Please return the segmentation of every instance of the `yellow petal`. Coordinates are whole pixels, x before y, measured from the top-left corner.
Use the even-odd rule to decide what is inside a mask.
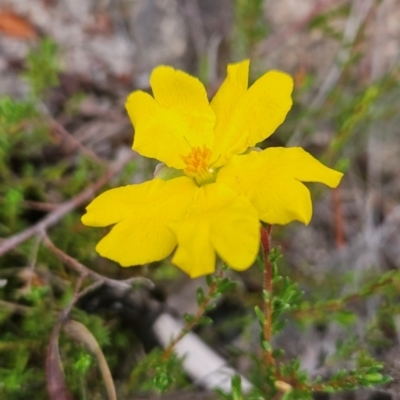
[[[232,155],[241,153],[270,136],[284,120],[292,105],[291,93],[293,88],[293,82],[291,77],[285,73],[278,71],[269,71],[260,78],[247,90],[249,62],[247,60],[240,63],[229,66],[227,78],[211,103],[217,117],[212,161],[218,166],[224,165]]]
[[[83,224],[91,226],[106,226],[112,224],[116,224],[111,230],[98,244],[96,248],[100,255],[118,262],[123,266],[139,265],[163,259],[171,253],[176,245],[176,238],[168,227],[169,223],[183,217],[198,188],[190,178],[181,177],[167,181],[156,179],[141,184],[112,189],[102,194],[92,201],[87,208],[87,213],[82,218]]]
[[[178,266],[193,278],[214,272],[215,267],[215,252],[231,267],[238,270],[244,270],[251,266],[257,255],[259,244],[259,222],[257,212],[245,197],[239,196],[227,186],[214,183],[200,187],[194,203],[183,220],[171,225],[171,228],[177,235],[178,247],[171,262]]]
[[[135,135],[133,148],[143,156],[157,159],[163,162],[168,166],[178,169],[182,169],[186,166],[180,156],[187,156],[193,147],[206,147],[211,149],[214,136],[213,130],[215,123],[215,115],[209,104],[205,88],[199,80],[181,71],[165,66],[160,66],[153,70],[150,81],[153,92],[154,98],[148,94],[141,91],[133,92],[127,99],[126,107],[135,129]]]
[[[231,161],[220,170],[216,181],[229,185],[238,193],[246,196],[258,211],[261,220],[270,224],[286,224],[296,219],[308,225],[312,215],[312,205],[309,190],[300,182],[319,182],[335,188],[340,182],[342,174],[325,166],[301,148],[270,148],[260,152],[251,152],[245,155],[232,157]]]
[[[215,270],[216,256],[215,251],[212,246],[209,239],[209,229],[208,225],[204,223],[199,225],[197,219],[190,219],[178,224],[171,226],[177,237],[178,247],[173,256],[172,262],[192,278],[213,273]]]
[[[228,157],[228,153],[236,154],[234,146],[236,146],[240,149],[236,151],[242,152],[241,149],[246,146],[247,139],[244,135],[240,136],[231,122],[234,115],[237,110],[238,103],[247,91],[248,87],[249,59],[242,62],[228,65],[227,70],[227,76],[212,100],[211,104],[216,116],[216,121],[214,143],[212,151],[215,159],[222,155],[224,159],[219,160],[221,165],[225,162],[226,157]]]
[[[292,105],[292,100],[291,95],[293,88],[293,80],[291,76],[285,73],[278,71],[269,71],[256,81],[248,90],[243,100],[240,111],[242,119],[241,123],[243,128],[247,126],[248,135],[247,146],[251,147],[264,140],[272,134],[284,120]]]

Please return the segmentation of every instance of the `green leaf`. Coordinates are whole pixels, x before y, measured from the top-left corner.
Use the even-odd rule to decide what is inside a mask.
[[[238,375],[234,375],[231,380],[232,392],[232,399],[235,400],[241,400],[243,399],[242,392],[241,377]]]
[[[271,299],[271,293],[269,292],[265,289],[264,288],[262,293],[263,295],[263,299],[266,303],[267,302]]]
[[[364,379],[369,382],[367,383],[374,384],[379,384],[383,382],[385,378],[383,374],[379,373],[375,372],[376,373],[370,373],[364,376]]]
[[[254,310],[255,310],[256,315],[260,323],[263,325],[265,324],[265,316],[263,312],[262,311],[259,306],[255,306]]]
[[[215,302],[210,304],[209,304],[203,309],[207,312],[212,310],[215,309],[217,304]]]
[[[183,320],[184,318],[185,322],[189,324],[190,323],[194,322],[196,319],[197,318],[193,315],[188,313],[184,313],[183,316]]]
[[[209,325],[213,323],[213,321],[210,317],[206,316],[204,316],[200,318],[198,322],[198,325]]]
[[[154,384],[155,389],[162,393],[169,389],[171,386],[175,381],[175,379],[172,374],[168,369],[166,365],[161,365],[163,366],[157,366],[155,369],[156,373],[152,380],[153,386]]]
[[[345,310],[340,310],[334,314],[334,317],[336,321],[345,326],[351,325],[351,324],[355,323],[356,319],[356,315],[352,312]]]
[[[205,300],[205,295],[203,289],[200,287],[198,287],[197,290],[196,295],[197,293],[197,304],[200,306]]]
[[[213,275],[209,274],[210,275],[206,275],[205,280],[206,278],[206,282],[208,286],[212,286],[211,285],[213,282]]]
[[[218,285],[218,292],[220,293],[224,293],[236,287],[236,282],[234,281],[232,281],[228,278],[224,278]]]
[[[263,340],[262,343],[262,347],[265,351],[270,352],[272,351],[272,347],[271,343],[265,340]]]
[[[276,348],[278,349],[274,349],[272,353],[273,358],[277,359],[283,356],[284,354],[285,356],[285,351],[284,349]]]

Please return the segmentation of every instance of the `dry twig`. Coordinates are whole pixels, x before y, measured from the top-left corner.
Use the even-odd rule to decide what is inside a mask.
[[[291,36],[297,34],[297,32],[305,28],[310,22],[314,18],[327,11],[334,6],[338,5],[343,2],[340,0],[320,0],[310,12],[305,17],[300,20],[295,22],[288,27],[284,29],[280,30],[274,34],[270,35],[267,39],[261,42],[258,46],[255,51],[254,56],[260,56],[269,53],[279,47]]]
[[[50,128],[61,138],[70,144],[69,152],[73,150],[78,149],[84,154],[98,163],[102,165],[106,165],[106,161],[97,156],[97,154],[85,146],[65,129],[57,120],[52,117],[48,109],[44,103],[40,102],[38,106],[41,112],[45,117],[48,123]]]
[[[0,242],[0,257],[6,253],[36,234],[40,234],[45,231],[50,227],[54,225],[68,213],[93,198],[96,192],[111,179],[121,171],[127,163],[133,159],[135,153],[131,152],[128,152],[122,155],[121,159],[116,162],[114,166],[109,169],[104,175],[93,184],[71,199],[61,204],[53,211],[48,214],[44,218],[34,225],[21,232],[10,237]]]
[[[349,17],[348,17],[343,35],[342,46],[337,55],[336,61],[332,66],[321,85],[316,95],[309,104],[309,110],[316,111],[322,107],[331,91],[335,86],[339,80],[351,56],[352,49],[358,33],[371,10],[374,4],[374,0],[353,0]],[[287,142],[287,147],[297,146],[300,142],[304,132],[304,121],[300,121],[292,135]]]
[[[43,244],[54,254],[62,261],[71,268],[75,271],[81,276],[85,277],[87,276],[100,283],[99,285],[103,283],[116,287],[124,289],[130,288],[133,283],[140,283],[145,284],[150,287],[153,287],[154,284],[146,278],[140,277],[135,277],[124,280],[117,280],[110,278],[104,276],[92,270],[81,263],[77,260],[65,253],[60,249],[54,245],[54,244],[50,239],[44,231],[43,234]]]

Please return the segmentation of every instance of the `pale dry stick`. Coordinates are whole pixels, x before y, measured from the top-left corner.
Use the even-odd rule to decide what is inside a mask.
[[[136,277],[123,280],[118,280],[106,277],[92,270],[81,263],[77,260],[70,256],[54,245],[54,244],[50,239],[44,231],[43,234],[43,244],[54,254],[62,261],[71,268],[77,272],[80,276],[89,277],[96,281],[107,284],[111,286],[117,287],[121,289],[126,289],[130,288],[133,283],[137,283],[144,284],[149,287],[152,288],[154,285],[149,279],[141,277]]]
[[[13,313],[17,313],[22,315],[26,315],[34,309],[34,307],[28,306],[24,306],[17,303],[7,302],[9,301],[0,300],[0,309],[9,311]],[[81,298],[85,296],[85,295],[101,286],[104,282],[99,280],[88,286],[84,289],[74,295],[73,299],[71,300],[71,304],[72,305],[68,304],[69,311],[75,303]],[[82,275],[79,278],[79,280],[82,280],[86,277]],[[55,317],[59,313],[54,312]]]
[[[217,82],[218,78],[218,54],[220,46],[223,40],[223,36],[218,33],[214,32],[211,36],[208,42],[207,50],[206,55],[207,53],[208,67],[208,82]]]
[[[374,0],[353,0],[351,11],[346,23],[343,39],[343,44],[338,54],[336,63],[332,66],[314,99],[311,101],[310,108],[312,109],[319,108],[325,101],[329,93],[336,84],[341,76],[345,66],[351,55],[351,49],[353,44],[362,25],[374,4]]]
[[[36,201],[26,200],[22,200],[20,204],[20,206],[26,208],[45,212],[49,212],[54,211],[58,206],[59,208],[59,204],[55,203],[51,203]],[[0,208],[5,201],[5,199],[1,198],[0,199]]]
[[[375,216],[376,212],[375,210],[377,202],[382,192],[382,181],[383,157],[377,149],[382,148],[381,145],[387,135],[376,129],[376,126],[373,124],[368,126],[367,131],[367,189],[365,205],[365,221],[363,233],[370,255],[370,261],[371,265],[381,266],[385,264],[381,251],[382,245],[382,240],[380,231],[378,230]],[[385,50],[384,41],[388,39],[387,32],[387,24],[390,11],[390,2],[383,0],[377,8],[375,20],[373,43],[371,54],[371,70],[369,79],[371,85],[375,84],[384,75],[385,69],[384,70]],[[372,312],[376,315],[376,305],[371,301],[366,304],[369,309],[372,305]]]
[[[350,59],[352,47],[359,31],[363,23],[367,17],[374,4],[374,0],[353,0],[350,14],[347,20],[344,32],[342,45],[337,55],[336,61],[329,71],[320,87],[318,92],[311,102],[310,101],[309,109],[313,111],[320,109],[325,102],[331,90],[334,88],[342,74],[346,64]],[[290,147],[298,145],[303,134],[303,124],[299,123],[294,132],[288,141],[286,146]]]
[[[7,311],[13,312],[24,315],[28,313],[31,309],[31,307],[25,306],[15,303],[8,302],[3,300],[0,300],[0,309],[5,310],[9,310]]]
[[[191,27],[189,32],[192,37],[194,47],[196,54],[199,59],[203,58],[206,53],[207,43],[207,39],[204,28],[201,12],[199,7],[198,0],[184,0],[181,4],[182,9],[183,13],[190,22]]]
[[[54,211],[60,205],[55,203],[42,202],[27,200],[23,200],[21,203],[22,206],[27,208],[36,210],[40,211],[49,212]]]
[[[67,320],[64,325],[64,332],[70,337],[79,343],[84,345],[87,350],[95,356],[105,384],[109,400],[117,400],[117,396],[115,387],[111,372],[108,365],[107,361],[97,341],[93,335],[84,325],[77,321],[71,320]]]
[[[53,211],[48,214],[44,218],[34,225],[21,232],[10,237],[0,242],[0,256],[3,255],[36,234],[39,234],[45,231],[50,227],[54,225],[68,213],[93,198],[98,190],[123,169],[126,164],[134,158],[135,154],[131,151],[130,151],[123,154],[119,160],[110,169],[110,170],[93,184],[71,199],[61,204]]]
[[[83,273],[83,274],[79,275],[75,284],[75,290],[72,298],[65,308],[62,311],[59,318],[60,322],[64,322],[68,317],[72,308],[80,297],[80,292],[79,292],[83,282],[87,275]]]
[[[271,35],[265,40],[260,43],[256,48],[253,55],[256,57],[259,57],[270,52],[276,48],[281,46],[290,36],[295,35],[299,31],[305,28],[309,24],[312,19],[321,14],[329,10],[332,6],[339,5],[345,1],[341,0],[320,0],[310,12],[305,17],[300,20],[295,22],[285,29],[280,30],[277,32]]]
[[[46,370],[47,391],[51,400],[74,400],[74,397],[66,383],[64,371],[63,371],[61,358],[59,348],[59,338],[61,327],[67,322],[71,310],[73,306],[79,298],[79,291],[85,277],[84,275],[80,275],[76,282],[74,294],[72,298],[65,308],[59,313],[57,321],[53,328],[46,353],[46,363],[45,372]]]
[[[61,328],[63,324],[67,319],[70,311],[75,301],[76,294],[79,290],[84,278],[83,276],[79,276],[76,285],[74,296],[66,307],[62,311],[59,315],[57,321],[52,330],[46,352],[45,365],[46,384],[48,395],[51,400],[74,400],[74,396],[66,383],[65,376],[62,365],[62,362],[59,349],[59,337]]]
[[[390,13],[395,11],[393,4],[391,4],[390,0],[382,0],[378,6],[376,11],[371,50],[370,55],[370,81],[373,83],[381,78],[385,72],[385,62],[387,58],[385,55],[385,46],[390,39],[388,24]]]

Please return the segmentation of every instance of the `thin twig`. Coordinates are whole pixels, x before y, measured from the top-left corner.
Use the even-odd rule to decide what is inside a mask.
[[[26,200],[22,200],[20,204],[20,206],[26,208],[45,212],[49,212],[53,211],[59,207],[61,205],[58,203],[42,202],[38,201]],[[0,198],[0,206],[5,203],[6,200],[4,198]]]
[[[277,48],[282,46],[282,42],[283,43],[303,29],[309,24],[312,19],[325,12],[329,10],[333,6],[339,5],[344,2],[341,0],[319,0],[315,6],[305,17],[298,21],[296,21],[288,27],[281,30],[271,35],[265,40],[260,43],[255,50],[254,55],[258,57],[269,53]]]
[[[49,212],[53,211],[59,207],[59,204],[55,203],[43,202],[28,200],[24,200],[21,202],[21,206],[31,209],[47,212]]]
[[[4,309],[8,310],[12,312],[18,313],[24,315],[28,313],[31,309],[31,307],[24,306],[19,304],[8,302],[6,301],[0,300],[0,309]]]
[[[11,312],[20,314],[25,315],[32,311],[34,307],[19,305],[21,304],[0,300],[0,309],[7,310]],[[69,311],[72,307],[78,300],[99,287],[104,283],[99,280],[90,285],[86,287],[78,293],[76,292],[67,307]],[[84,276],[80,276],[77,282],[78,282],[76,286],[80,287],[82,282],[83,282]],[[60,315],[56,311],[52,312],[55,316]]]
[[[324,81],[320,84],[319,89],[316,95],[311,101],[309,105],[309,110],[315,112],[323,106],[329,94],[339,80],[351,56],[352,48],[358,33],[366,18],[369,14],[374,2],[373,0],[353,0],[350,14],[346,22],[345,30],[343,36],[342,45],[337,55],[336,60],[325,77]],[[300,143],[304,130],[304,120],[302,120],[296,127],[292,135],[287,142],[288,147],[296,146]]]
[[[111,179],[123,169],[126,164],[134,158],[135,153],[131,152],[128,152],[122,155],[121,159],[116,162],[115,165],[93,184],[71,199],[61,204],[53,211],[48,214],[44,218],[34,225],[21,232],[10,237],[0,242],[0,256],[1,256],[33,236],[47,230],[50,227],[54,225],[67,214],[89,200],[94,197],[96,192]]]
[[[306,317],[313,317],[317,318],[322,317],[326,317],[326,312],[334,312],[343,310],[351,304],[371,296],[382,290],[382,291],[386,290],[389,285],[395,286],[398,281],[399,277],[392,273],[388,273],[385,277],[380,277],[378,281],[373,282],[363,287],[355,293],[347,295],[340,299],[330,300],[308,308],[293,311],[292,314],[299,319]]]
[[[70,151],[78,149],[84,154],[98,163],[104,165],[106,164],[106,160],[104,160],[97,156],[97,154],[85,146],[65,129],[58,121],[51,116],[50,112],[47,107],[43,102],[39,102],[38,107],[47,120],[50,127],[57,135],[71,144]]]
[[[42,235],[38,234],[35,238],[31,252],[30,259],[28,267],[30,273],[29,274],[29,278],[27,284],[27,289],[30,290],[37,260],[37,257],[41,241],[42,241]]]
[[[317,94],[310,104],[310,109],[317,109],[324,103],[329,93],[338,81],[347,63],[350,58],[353,44],[362,25],[369,13],[374,3],[374,0],[353,0],[352,8],[346,24],[343,39],[343,44],[337,56],[337,60],[328,73]]]
[[[173,350],[176,344],[189,332],[197,325],[203,316],[206,311],[206,309],[213,297],[218,287],[218,283],[214,280],[209,287],[208,291],[203,300],[199,305],[199,306],[193,320],[187,321],[183,327],[178,335],[172,339],[168,346],[164,350],[162,356],[162,360],[166,360],[170,357]],[[217,275],[221,279],[223,275],[223,269],[220,269]]]
[[[62,323],[68,318],[71,310],[79,298],[79,291],[86,276],[87,275],[81,274],[78,278],[75,284],[75,289],[74,294],[72,298],[65,308],[62,311],[59,317],[59,321]]]
[[[110,278],[104,276],[92,270],[81,263],[77,260],[70,256],[54,245],[54,244],[50,239],[44,231],[43,234],[43,244],[54,254],[68,266],[78,273],[81,276],[85,277],[87,276],[93,279],[93,280],[108,284],[111,286],[117,287],[121,289],[127,289],[131,287],[133,283],[137,283],[144,284],[150,288],[154,286],[154,285],[149,279],[141,277],[135,277],[123,280],[117,280]]]

